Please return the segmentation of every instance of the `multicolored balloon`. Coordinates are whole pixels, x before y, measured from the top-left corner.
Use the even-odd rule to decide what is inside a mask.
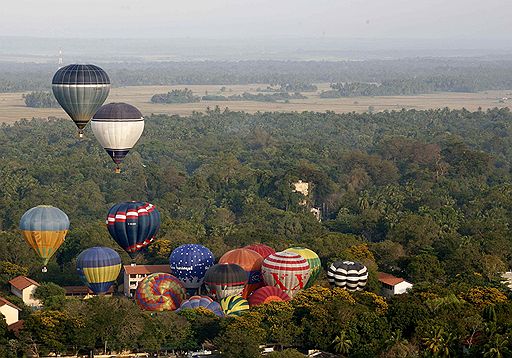
[[[58,102],[75,123],[79,130],[79,136],[83,137],[83,129],[87,124],[106,99],[110,90],[110,80],[107,74],[104,70],[97,66],[89,64],[72,64],[60,68],[55,74],[52,80],[52,88],[54,95]]]
[[[253,292],[249,298],[248,301],[251,307],[275,301],[289,301],[290,298],[284,291],[277,287],[269,286],[265,286]]]
[[[211,311],[216,315],[220,317],[224,317],[224,313],[219,303],[214,301],[213,299],[207,296],[193,296],[188,299],[184,301],[178,311],[185,309],[195,309],[201,307]]]
[[[46,205],[41,205],[30,209],[24,213],[20,220],[19,227],[25,240],[43,260],[45,267],[50,259],[62,244],[64,241],[70,225],[68,217],[63,211],[55,207]],[[46,272],[46,268],[43,268],[43,272]]]
[[[242,297],[247,298],[251,292],[264,285],[261,275],[261,268],[263,257],[255,251],[248,249],[241,248],[228,251],[220,258],[219,263],[236,264],[243,268],[246,272],[248,277],[248,282],[242,294]]]
[[[204,246],[197,244],[186,244],[180,246],[173,250],[169,258],[170,265],[172,274],[179,278],[187,289],[192,291],[198,289],[202,284],[206,273],[209,268],[214,265],[214,257],[212,252]]]
[[[240,316],[250,308],[249,303],[246,299],[239,295],[232,295],[224,298],[219,302],[225,315],[228,316]]]
[[[268,256],[275,253],[276,251],[272,248],[264,244],[253,244],[244,247],[245,249],[249,249],[255,251],[261,255],[264,259]]]
[[[292,298],[297,292],[305,287],[309,278],[310,272],[310,267],[306,259],[300,255],[293,252],[283,251],[270,255],[264,259],[262,266],[262,275],[265,283],[269,286],[274,286],[279,288],[288,294]]]
[[[136,256],[139,251],[147,247],[154,239],[160,227],[160,214],[156,208],[151,204],[146,202],[141,202],[133,201],[131,202],[125,202],[114,205],[109,211],[106,223],[111,236],[118,244],[122,248],[133,258]]]
[[[144,127],[144,119],[140,111],[134,106],[124,103],[110,103],[103,106],[95,113],[91,123],[92,130],[96,138],[117,165],[116,173],[120,172],[119,165],[128,153],[135,145],[143,133]]]
[[[240,295],[248,281],[247,275],[244,269],[238,265],[234,264],[216,264],[208,269],[205,276],[204,282],[210,295],[214,296],[218,300],[231,295]]]
[[[347,289],[349,291],[358,291],[363,290],[366,285],[368,278],[368,271],[365,265],[358,262],[340,260],[331,264],[328,270],[327,275],[329,283],[334,286]]]
[[[321,260],[317,254],[313,251],[309,249],[302,247],[293,247],[285,250],[286,251],[293,252],[298,254],[305,258],[310,266],[310,276],[304,288],[308,288],[312,286],[316,281],[322,270]]]
[[[77,259],[77,270],[81,280],[97,295],[105,294],[110,288],[119,275],[121,268],[121,259],[117,252],[110,248],[106,247],[92,247],[81,252]]]
[[[178,309],[186,298],[186,292],[182,283],[173,275],[165,273],[155,273],[146,277],[139,282],[135,295],[135,299],[137,303],[142,309],[150,311],[170,311]]]

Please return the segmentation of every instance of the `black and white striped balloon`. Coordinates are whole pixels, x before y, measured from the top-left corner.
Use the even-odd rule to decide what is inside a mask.
[[[340,261],[333,262],[330,266],[327,273],[329,283],[334,286],[347,289],[349,291],[356,291],[363,290],[367,282],[368,276],[368,271],[365,265],[358,262],[348,261]]]

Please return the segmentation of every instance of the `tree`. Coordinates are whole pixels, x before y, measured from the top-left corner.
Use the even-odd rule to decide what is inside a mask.
[[[335,351],[342,354],[343,355],[348,355],[349,352],[352,347],[352,341],[345,330],[342,330],[339,335],[337,335],[333,341]]]
[[[34,299],[40,300],[45,308],[53,310],[59,309],[63,306],[65,299],[65,289],[51,282],[42,282],[34,291],[33,295],[32,295]]]
[[[262,316],[257,312],[249,312],[240,317],[235,317],[229,320],[225,323],[226,325],[220,335],[214,340],[222,354],[222,356],[228,358],[234,358],[238,357],[243,358],[251,358],[260,357],[259,345],[264,343],[264,338],[266,335],[265,329],[261,328]]]

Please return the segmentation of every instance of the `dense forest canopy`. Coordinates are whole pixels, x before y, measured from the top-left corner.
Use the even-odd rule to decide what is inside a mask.
[[[34,314],[24,313],[26,328],[20,342],[43,352],[78,351],[108,343],[113,349],[168,349],[185,350],[200,347],[208,338],[228,357],[258,357],[258,344],[271,342],[284,347],[318,348],[356,357],[395,357],[399,354],[461,355],[463,350],[474,357],[497,350],[505,352],[512,347],[508,337],[512,313],[510,294],[499,281],[499,274],[512,265],[512,169],[512,113],[507,109],[476,111],[440,109],[424,111],[408,110],[373,113],[241,113],[217,108],[187,117],[157,115],[147,116],[144,136],[126,158],[121,175],[113,174],[111,161],[88,129],[83,140],[75,138],[75,127],[69,119],[25,120],[0,127],[0,232],[0,279],[6,291],[6,281],[16,275],[29,273],[34,279],[62,284],[79,284],[74,266],[77,255],[84,249],[99,244],[117,249],[126,264],[131,260],[112,242],[103,223],[109,206],[123,200],[147,200],[159,207],[163,223],[158,239],[137,262],[167,263],[169,252],[179,244],[193,242],[206,244],[218,257],[229,249],[256,242],[267,243],[279,250],[294,245],[308,246],[318,253],[324,266],[338,258],[363,261],[371,271],[368,292],[356,294],[314,286],[289,303],[279,303],[254,310],[241,318],[221,321],[204,313],[146,315],[128,300],[99,298],[89,301],[50,299],[51,305]],[[39,263],[16,230],[20,216],[30,207],[43,203],[55,205],[70,215],[71,232],[43,275]],[[374,294],[380,290],[375,277],[377,270],[393,273],[416,284],[413,293],[388,301]],[[307,204],[323,209],[321,223],[301,203],[305,198],[291,190],[295,180],[311,181],[313,188]],[[0,354],[3,334],[0,326]],[[127,332],[120,327],[134,327]]]
[[[153,85],[175,85],[212,84],[219,85],[261,83],[279,86],[285,92],[306,91],[312,89],[311,83],[342,83],[347,82],[380,83],[391,81],[392,86],[403,86],[410,82],[423,90],[476,91],[495,89],[512,89],[512,61],[508,59],[468,58],[408,58],[391,60],[339,61],[202,61],[176,62],[141,62],[97,63],[108,72],[114,86]],[[52,76],[58,67],[53,64],[16,63],[0,62],[0,92],[49,90]],[[439,82],[444,85],[436,87],[431,86],[432,81]]]

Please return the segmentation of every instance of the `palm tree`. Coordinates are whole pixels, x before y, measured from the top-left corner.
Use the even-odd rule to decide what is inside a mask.
[[[504,355],[509,353],[509,349],[507,347],[508,343],[509,343],[507,338],[501,335],[497,334],[489,342],[485,347],[484,353],[484,357],[495,358],[500,358],[504,357]]]
[[[453,341],[453,336],[449,333],[447,334],[442,327],[436,326],[430,332],[430,336],[422,339],[424,345],[427,350],[435,357],[449,357],[451,352],[451,345]]]
[[[332,343],[334,344],[334,348],[337,353],[340,353],[344,355],[348,354],[348,353],[352,346],[352,341],[345,330],[342,330],[338,336],[336,336]]]

